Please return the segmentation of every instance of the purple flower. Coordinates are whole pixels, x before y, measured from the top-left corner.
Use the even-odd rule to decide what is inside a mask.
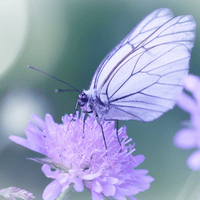
[[[88,116],[85,122],[84,138],[83,135],[83,122],[84,114],[81,114],[79,119],[78,114],[74,117],[66,115],[62,118],[62,124],[55,123],[51,115],[47,114],[44,121],[36,115],[31,115],[37,126],[31,121],[25,131],[27,139],[22,138],[15,136],[10,136],[10,139],[16,143],[46,156],[46,159],[32,159],[43,163],[42,170],[46,176],[46,177],[54,179],[45,189],[43,193],[43,199],[48,200],[52,200],[56,198],[71,185],[73,185],[74,190],[81,193],[85,188],[91,192],[93,200],[103,200],[103,196],[116,198],[117,199],[126,199],[125,196],[135,199],[132,195],[135,195],[150,188],[150,183],[154,180],[151,176],[147,176],[148,170],[140,169],[134,169],[145,160],[143,155],[132,156],[132,154],[135,150],[134,146],[129,143],[133,140],[126,135],[126,126],[123,127],[118,130],[119,136],[122,143],[122,148],[119,144],[116,135],[116,129],[114,129],[114,122],[102,122],[102,126],[104,131],[107,145],[107,151],[105,147],[100,126],[94,118]]]
[[[36,198],[32,195],[33,194],[25,190],[23,190],[19,188],[13,187],[8,187],[10,188],[5,188],[0,190],[0,196],[2,196],[8,199],[12,200],[16,200],[16,198],[20,198],[24,200],[30,200]]]
[[[187,160],[187,164],[191,169],[195,171],[200,170],[200,78],[196,76],[192,75],[189,75],[185,78],[184,83],[184,88],[190,92],[191,92],[193,98],[185,93],[181,93],[177,98],[177,102],[178,106],[187,112],[190,113],[191,117],[191,127],[188,127],[181,130],[175,135],[174,140],[174,144],[178,147],[184,149],[198,148],[195,152],[191,154]]]

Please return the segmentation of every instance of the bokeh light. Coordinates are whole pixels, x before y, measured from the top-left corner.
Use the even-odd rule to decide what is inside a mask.
[[[48,101],[43,99],[41,96],[38,96],[33,92],[29,90],[28,92],[26,89],[13,89],[7,93],[2,100],[0,107],[1,111],[0,117],[0,121],[1,133],[4,134],[4,137],[8,137],[12,134],[21,136],[25,136],[24,130],[28,124],[29,123],[27,122],[31,120],[30,115],[31,114],[36,114],[42,116],[44,116],[46,107],[48,107]],[[4,147],[7,143],[5,141],[1,146],[0,148]]]
[[[26,37],[27,30],[28,28],[27,5],[25,1],[26,0],[19,0],[17,1],[13,0],[9,0],[7,1],[4,0],[0,1],[0,53],[1,57],[0,62],[0,75],[8,68],[16,57],[20,50]]]

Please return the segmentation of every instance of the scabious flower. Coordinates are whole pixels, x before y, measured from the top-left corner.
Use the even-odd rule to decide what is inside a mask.
[[[189,156],[187,160],[187,164],[191,169],[195,171],[200,170],[200,77],[198,77],[194,75],[189,75],[185,78],[184,83],[184,88],[187,90],[192,93],[193,98],[185,93],[181,93],[177,98],[177,105],[184,110],[189,113],[190,113],[191,118],[190,123],[192,125],[180,130],[175,136],[174,139],[174,144],[178,147],[184,149],[198,148],[197,149],[197,150]]]
[[[120,146],[116,136],[116,129],[114,129],[114,122],[102,122],[102,125],[106,140],[107,150],[105,148],[101,128],[97,121],[93,118],[88,116],[85,122],[84,135],[83,134],[83,122],[84,114],[82,113],[79,119],[77,111],[76,117],[65,115],[62,119],[62,124],[55,123],[51,115],[47,114],[44,121],[36,115],[32,115],[32,119],[37,125],[29,121],[29,125],[25,130],[27,139],[22,138],[15,136],[10,136],[10,139],[16,143],[46,156],[46,159],[32,159],[43,163],[42,170],[47,177],[54,179],[45,189],[43,193],[43,199],[48,200],[54,200],[71,185],[73,185],[74,190],[81,193],[85,188],[91,192],[93,200],[103,200],[103,196],[119,199],[126,199],[126,196],[132,199],[136,199],[131,195],[135,195],[150,188],[150,184],[154,179],[147,175],[148,171],[143,169],[134,169],[145,160],[143,155],[132,156],[133,151],[135,151],[134,145],[129,144],[133,140],[126,135],[126,126],[122,127],[118,131],[122,146]]]
[[[10,200],[16,200],[16,198],[19,198],[25,200],[30,200],[36,198],[32,195],[33,194],[25,190],[23,190],[19,188],[13,187],[8,187],[10,188],[5,188],[0,190],[0,196],[2,196]]]

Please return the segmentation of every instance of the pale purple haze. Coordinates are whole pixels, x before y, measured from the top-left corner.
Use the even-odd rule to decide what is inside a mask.
[[[182,129],[176,134],[174,138],[174,142],[175,146],[176,146],[183,149],[190,149],[192,148],[197,149],[188,157],[187,162],[187,164],[189,168],[195,171],[200,170],[200,78],[197,76],[189,74],[185,79],[184,82],[184,88],[191,93],[193,97],[190,96],[183,92],[177,96],[177,105],[185,111],[189,113],[190,115],[190,119],[191,127],[187,127]]]

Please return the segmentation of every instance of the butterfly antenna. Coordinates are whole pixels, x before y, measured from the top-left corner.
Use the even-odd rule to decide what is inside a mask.
[[[73,89],[69,90],[71,89],[63,89],[65,90],[61,89],[55,89],[56,94],[57,93],[69,91],[75,91],[76,93],[76,90],[71,90]]]
[[[28,66],[28,68],[30,68],[45,74],[53,78],[54,79],[59,81],[69,86],[75,90],[72,91],[76,91],[80,93],[81,92],[74,87],[68,83],[64,81],[62,81],[62,80],[55,77],[43,71],[31,66]],[[59,90],[59,88],[57,92],[61,91]],[[68,91],[67,89],[66,91]]]

